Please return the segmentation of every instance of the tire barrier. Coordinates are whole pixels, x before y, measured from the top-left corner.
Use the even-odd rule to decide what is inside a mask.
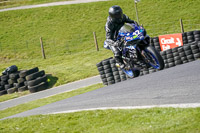
[[[197,41],[193,42],[185,44],[182,46],[171,49],[166,50],[164,51],[160,51],[160,55],[161,55],[164,61],[165,65],[165,69],[173,67],[186,63],[199,59],[200,59],[200,41]],[[104,85],[109,85],[113,84],[129,79],[120,69],[115,66],[115,58],[114,60],[111,56],[110,58],[104,60],[96,64],[98,70],[101,78]],[[152,73],[159,71],[160,70],[153,69],[152,67],[148,68],[143,64],[139,64],[139,62],[135,62],[140,65],[136,66],[138,65],[134,66],[140,68],[140,76],[146,75]],[[156,38],[151,42],[156,42],[157,40],[157,38]],[[192,39],[193,38],[190,38],[190,42]]]
[[[28,90],[32,93],[36,92],[41,91],[48,88],[47,75],[46,77],[45,72],[46,71],[42,70],[40,72],[38,67],[33,68],[28,70],[23,70],[19,71],[15,69],[16,70],[5,74],[5,70],[4,73],[5,75],[0,76],[0,96],[2,95],[15,93],[16,92],[22,92]]]
[[[186,44],[200,41],[200,30],[194,30],[196,31],[191,31],[182,33],[183,46],[184,45],[188,45]],[[150,38],[150,45],[154,46],[159,53],[161,50],[160,46],[159,39],[158,37],[152,37],[154,38]]]

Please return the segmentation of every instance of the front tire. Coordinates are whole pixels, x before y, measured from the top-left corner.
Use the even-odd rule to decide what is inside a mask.
[[[155,48],[151,46],[147,46],[144,51],[145,51],[145,52],[148,57],[145,58],[148,60],[148,64],[150,64],[153,68],[161,70],[164,69],[164,63],[163,59],[159,53],[157,52]]]

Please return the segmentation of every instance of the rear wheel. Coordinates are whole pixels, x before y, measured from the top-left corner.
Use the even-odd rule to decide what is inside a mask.
[[[164,69],[164,62],[160,54],[156,51],[154,47],[150,46],[148,46],[144,49],[143,53],[144,51],[145,61],[145,62],[153,67],[153,68],[161,70]]]

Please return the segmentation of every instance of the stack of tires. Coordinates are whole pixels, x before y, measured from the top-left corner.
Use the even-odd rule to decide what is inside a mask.
[[[109,85],[114,84],[118,82],[120,82],[126,80],[127,80],[128,77],[120,70],[117,68],[115,64],[116,64],[115,59],[114,60],[111,56],[111,58],[106,59],[96,64],[98,70],[101,77],[102,81],[104,85]]]
[[[159,37],[155,37],[151,39],[154,41],[152,41],[150,40],[152,46],[154,46],[157,51],[160,52],[161,50],[159,41]]]
[[[14,87],[14,83],[15,83],[17,82],[16,77],[17,75],[18,77],[19,72],[16,70],[18,70],[16,66],[15,69],[16,67],[15,71],[13,68],[14,71],[9,71],[9,72],[6,70],[8,70],[14,66],[10,66],[12,67],[7,68],[4,72],[6,71],[8,72],[4,73],[6,75],[2,75],[0,79],[1,83],[0,84],[0,95],[9,94],[16,92],[18,90]]]
[[[12,73],[0,76],[0,95],[9,94],[11,94],[17,92],[22,92],[28,90],[32,93],[46,89],[47,89],[48,86],[47,77],[45,74],[44,70],[40,71],[39,71],[38,67],[35,67],[35,68],[28,70],[17,71]]]
[[[38,67],[36,67],[34,68],[29,70],[23,71],[19,74],[21,81],[23,81],[23,84],[21,85],[25,85],[22,87],[27,87],[28,90],[32,93],[44,90],[45,89],[48,87],[47,76],[46,77],[45,72],[44,70],[40,71],[39,71]]]

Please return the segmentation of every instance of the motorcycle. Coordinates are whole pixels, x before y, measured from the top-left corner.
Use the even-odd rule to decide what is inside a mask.
[[[147,67],[146,68],[152,67],[155,69],[161,70],[164,69],[164,62],[161,56],[156,50],[154,47],[150,46],[150,38],[146,33],[146,31],[143,26],[131,23],[132,24],[126,23],[121,27],[121,28],[118,33],[117,41],[120,42],[121,46],[122,46],[120,50],[121,52],[122,50],[122,58],[124,63],[126,67],[123,69],[122,70],[128,77],[132,78],[136,77],[140,75],[140,69],[134,66],[139,64],[136,62],[140,62],[140,64],[143,64]],[[110,47],[105,42],[103,47],[110,50]],[[118,67],[119,67],[119,65],[115,65]]]

